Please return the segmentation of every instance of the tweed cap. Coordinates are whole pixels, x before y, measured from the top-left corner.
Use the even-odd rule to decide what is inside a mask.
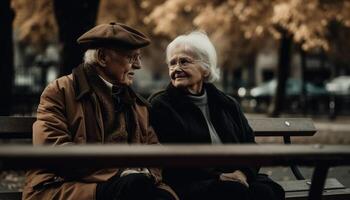
[[[150,44],[150,39],[142,33],[126,25],[120,23],[112,22],[108,24],[103,24],[96,26],[82,35],[77,39],[78,44],[80,44],[84,48],[88,49],[102,47],[110,47],[122,50],[132,50],[141,48],[146,46]]]

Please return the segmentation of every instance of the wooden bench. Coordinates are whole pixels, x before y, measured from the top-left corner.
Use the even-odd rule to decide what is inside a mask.
[[[41,168],[66,170],[79,169],[89,167],[95,168],[128,167],[156,167],[160,166],[165,167],[180,167],[189,166],[193,167],[226,166],[248,165],[253,166],[259,165],[268,166],[286,166],[292,164],[296,164],[308,166],[315,166],[315,170],[312,178],[308,199],[313,200],[320,200],[323,192],[324,196],[323,188],[329,167],[336,166],[350,165],[350,150],[347,146],[337,145],[232,145],[223,145],[219,146],[207,145],[123,145],[79,145],[55,147],[49,146],[34,147],[27,145],[9,145],[0,147],[0,155],[1,169],[5,170],[10,169],[19,170]],[[349,197],[341,196],[336,197],[340,199],[346,199]]]
[[[311,136],[315,134],[316,130],[311,119],[301,118],[265,118],[261,119],[249,119],[249,123],[254,131],[256,137],[265,137],[270,136],[279,137],[283,137],[285,143],[290,145],[291,141],[290,136]],[[35,117],[0,117],[0,139],[12,140],[15,139],[24,139],[31,140],[32,134],[32,124],[35,120]],[[310,186],[310,180],[304,180],[304,178],[295,164],[298,163],[290,163],[291,168],[297,180],[289,181],[277,181],[283,186],[286,191],[286,195],[287,199],[306,199]],[[334,199],[336,198],[341,199],[350,198],[350,191],[335,179],[326,179],[324,198],[329,199]],[[15,193],[11,192],[4,196],[15,195],[19,195]],[[0,200],[2,194],[6,194],[4,192],[0,193]]]

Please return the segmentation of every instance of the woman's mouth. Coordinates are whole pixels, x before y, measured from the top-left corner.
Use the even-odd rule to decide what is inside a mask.
[[[187,74],[185,72],[181,71],[176,71],[178,72],[174,72],[171,76],[172,79],[174,80],[178,78],[183,78],[187,77]]]

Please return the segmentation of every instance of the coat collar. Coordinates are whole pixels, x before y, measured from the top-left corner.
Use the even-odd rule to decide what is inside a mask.
[[[77,68],[73,69],[73,84],[75,92],[75,96],[76,100],[80,100],[86,95],[90,94],[92,91],[92,89],[87,78],[87,75],[84,69],[84,67],[93,67],[86,64],[80,64]],[[142,97],[138,94],[133,91],[130,87],[126,87],[131,97],[135,99],[138,104],[150,107],[150,104]]]
[[[73,69],[73,73],[72,71],[73,77],[73,85],[75,92],[75,96],[76,100],[80,100],[82,97],[91,92],[91,88],[88,82],[86,75],[84,71],[84,64],[80,64],[77,68]]]
[[[208,96],[208,101],[213,103],[217,105],[223,105],[230,104],[231,100],[222,92],[217,89],[213,84],[209,83],[203,83],[203,87],[206,91]],[[167,88],[166,90],[168,93],[171,100],[175,102],[189,103],[192,104],[192,103],[184,90],[177,88],[176,88],[170,83]]]

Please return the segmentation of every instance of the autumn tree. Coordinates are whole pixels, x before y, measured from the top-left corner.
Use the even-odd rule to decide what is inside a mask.
[[[27,10],[27,14],[15,18],[23,19],[19,26],[23,40],[39,44],[51,40],[60,33],[60,40],[73,44],[80,30],[92,25],[93,19],[96,13],[94,8],[98,7],[97,24],[117,21],[133,26],[151,36],[153,43],[146,51],[146,63],[156,72],[164,71],[164,50],[168,42],[176,36],[197,29],[205,30],[211,38],[218,51],[219,62],[226,71],[239,66],[248,66],[253,68],[257,52],[265,45],[264,43],[272,38],[279,44],[279,58],[277,74],[279,74],[275,105],[272,113],[277,116],[283,106],[285,82],[288,76],[291,50],[292,45],[297,44],[304,51],[309,51],[315,48],[321,48],[335,55],[342,55],[337,53],[344,50],[335,45],[336,40],[331,41],[332,35],[338,35],[337,30],[350,26],[349,18],[350,2],[345,0],[251,0],[247,1],[235,0],[139,0],[123,1],[101,0],[99,5],[97,0],[80,0],[76,1],[58,0],[38,0],[34,1],[20,0],[12,0],[27,5],[19,7],[23,10]],[[77,47],[70,45],[62,45],[67,48],[61,52],[68,56],[63,56],[63,63],[67,63],[65,58],[78,52],[72,49]],[[67,64],[64,73],[68,73],[75,64]],[[81,55],[77,54],[71,57],[77,62],[81,59]],[[333,32],[329,29],[335,22],[338,28]],[[347,40],[345,34],[340,34],[338,37]],[[61,22],[56,22],[56,18],[62,20]],[[334,56],[333,56],[333,60],[339,60]],[[19,8],[15,6],[16,13]]]
[[[74,68],[82,62],[83,49],[79,47],[76,41],[78,37],[91,28],[95,25],[96,21],[97,12],[99,3],[99,0],[54,0],[54,11],[57,23],[58,24],[59,36],[62,46],[62,60],[61,75],[66,75],[71,73],[73,68]]]
[[[33,45],[38,52],[44,49],[49,43],[56,42],[58,37],[58,39],[61,45],[61,54],[60,75],[64,75],[69,74],[74,67],[81,63],[82,53],[83,55],[82,49],[78,47],[76,40],[79,36],[95,25],[96,21],[97,12],[99,4],[99,0],[76,0],[72,1],[66,0],[38,0],[34,1],[20,0],[13,0],[13,6],[18,16],[16,17],[15,26],[19,31],[19,41],[28,45]]]
[[[108,23],[114,21],[127,24],[141,31],[150,37],[152,42],[150,46],[144,49],[142,49],[143,53],[143,61],[149,70],[153,72],[154,76],[158,76],[167,70],[164,66],[165,62],[165,57],[164,50],[166,46],[169,41],[169,37],[165,37],[161,35],[153,35],[154,26],[153,24],[149,24],[147,16],[152,12],[155,7],[162,4],[166,0],[139,0],[123,1],[105,0],[101,0],[100,6],[97,19],[97,24],[104,23]]]
[[[35,50],[38,52],[42,51],[49,43],[57,42],[57,34],[58,30],[57,25],[54,14],[53,4],[53,0],[38,0],[34,1],[22,0],[11,0],[12,6],[16,14],[16,17],[13,25],[14,29],[18,34],[17,38],[18,42],[24,45],[29,45],[35,47]]]
[[[262,44],[266,37],[271,36],[280,43],[277,71],[277,76],[278,84],[272,111],[271,116],[278,116],[283,107],[285,95],[285,86],[289,71],[290,61],[291,47],[293,43],[300,45],[303,50],[307,51],[317,48],[321,48],[327,51],[330,47],[329,40],[327,40],[328,26],[332,21],[337,21],[346,26],[350,26],[350,18],[348,10],[350,10],[350,2],[345,0],[311,0],[307,1],[299,0],[252,0],[248,1],[232,0],[193,0],[189,1],[185,0],[173,0],[164,2],[162,5],[157,6],[149,16],[149,22],[155,24],[155,33],[173,37],[179,34],[190,31],[193,27],[206,30],[218,49],[222,64],[229,60],[237,58],[243,52],[250,52],[254,50],[254,46]]]

